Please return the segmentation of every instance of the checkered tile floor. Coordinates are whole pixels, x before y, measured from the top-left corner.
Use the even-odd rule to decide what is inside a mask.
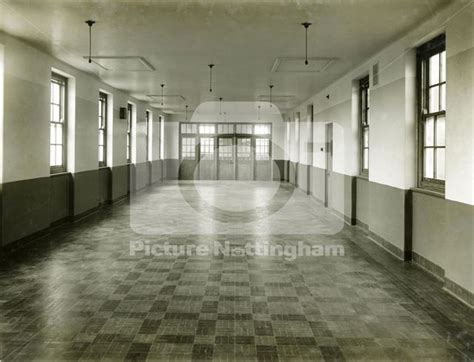
[[[113,206],[82,222],[65,226],[2,261],[0,272],[0,360],[90,360],[224,361],[411,360],[473,360],[474,315],[471,310],[442,291],[440,283],[414,266],[396,260],[369,241],[363,230],[347,226],[337,233],[315,233],[312,225],[307,232],[276,234],[267,229],[264,239],[271,244],[295,244],[301,240],[310,245],[340,244],[344,246],[346,255],[337,257],[299,257],[294,260],[267,256],[162,256],[130,255],[130,241],[139,239],[162,244],[166,242],[182,245],[193,243],[201,244],[227,240],[233,245],[262,242],[262,234],[241,228],[241,234],[220,232],[215,233],[140,235],[130,224],[132,210],[145,203],[148,214],[153,207],[146,203],[147,198],[154,197],[157,224],[166,210],[160,202],[160,194],[171,209],[173,197],[179,198],[175,184],[165,184],[148,191],[129,203]],[[293,193],[291,211],[286,213],[289,228],[304,215],[295,205],[312,209],[332,222],[322,206],[305,195],[286,186]],[[186,226],[187,219],[175,217],[176,230]],[[173,209],[172,213],[179,216],[179,210]],[[244,187],[251,189],[254,185],[250,183]]]

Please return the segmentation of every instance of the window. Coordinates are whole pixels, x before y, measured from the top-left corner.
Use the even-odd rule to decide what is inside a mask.
[[[153,128],[152,130],[153,125],[152,120],[152,116],[150,111],[146,110],[145,116],[146,122],[146,160],[148,161],[152,161],[152,156],[153,148],[152,150],[153,132]]]
[[[181,133],[184,134],[196,134],[197,132],[197,124],[186,123],[182,123],[181,126]]]
[[[50,105],[51,109],[50,122],[50,160],[51,172],[53,173],[66,171],[66,137],[67,115],[66,103],[67,95],[67,78],[54,73],[53,72],[51,80],[51,96]]]
[[[161,115],[159,119],[160,127],[160,159],[163,160],[164,158],[164,120],[162,116]]]
[[[129,103],[128,103],[127,107],[128,111],[127,118],[127,133],[126,154],[126,159],[127,163],[131,163],[132,151],[132,127],[133,123],[132,120],[133,114],[132,116],[133,110],[133,105]]]
[[[418,129],[419,151],[419,161],[420,186],[436,189],[441,191],[444,190],[445,170],[445,138],[446,116],[446,63],[445,36],[444,34],[418,48],[418,74],[419,96],[419,125]]]
[[[99,93],[98,128],[98,159],[99,167],[106,167],[106,155],[107,149],[106,151],[107,139],[107,103],[108,101],[107,94],[101,92]]]
[[[270,159],[269,147],[270,141],[269,143],[269,139],[261,138],[257,138],[256,141],[256,160],[259,161],[265,161]]]
[[[195,150],[195,138],[193,137],[183,137],[182,140],[182,159],[185,160],[194,160],[196,159]]]
[[[237,124],[236,127],[236,133],[239,134],[252,134],[252,125],[250,124]]]
[[[232,124],[219,124],[218,127],[218,133],[221,134],[233,134],[234,132],[234,125]]]
[[[201,138],[200,141],[200,156],[201,160],[213,160],[214,158],[214,138],[211,138],[207,137],[205,138]]]
[[[268,124],[256,124],[254,128],[254,134],[259,135],[267,135],[271,133],[270,130],[270,125]]]
[[[369,168],[369,108],[370,108],[369,104],[370,100],[369,95],[369,76],[368,76],[360,80],[359,87],[359,107],[360,129],[360,145],[361,155],[360,154],[361,165],[360,166],[362,175],[368,176]]]
[[[251,139],[249,138],[237,138],[237,151],[238,159],[241,160],[251,160]]]
[[[215,132],[215,125],[213,124],[200,124],[199,127],[199,133],[202,134],[214,134]]]
[[[219,141],[219,160],[226,161],[232,161],[233,159],[233,145],[232,147],[233,139],[231,138],[220,138]]]

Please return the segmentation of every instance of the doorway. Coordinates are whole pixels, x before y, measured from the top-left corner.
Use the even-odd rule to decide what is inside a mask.
[[[252,166],[253,162],[253,158],[252,139],[249,137],[238,137],[236,146],[237,150],[237,180],[253,180],[253,168]]]
[[[218,140],[218,176],[218,180],[235,180],[235,158],[234,137],[219,137]]]
[[[325,182],[325,207],[329,207],[332,205],[331,188],[331,176],[333,168],[333,123],[328,123],[325,128],[326,142],[326,159]]]

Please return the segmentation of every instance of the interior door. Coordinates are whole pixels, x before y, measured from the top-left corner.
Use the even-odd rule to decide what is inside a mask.
[[[330,123],[326,125],[326,161],[325,184],[325,206],[329,208],[332,204],[331,199],[331,176],[333,168],[333,125],[334,124]]]
[[[235,155],[233,137],[219,137],[218,142],[218,180],[235,180]]]
[[[200,180],[216,180],[215,149],[215,137],[201,137],[199,147],[200,147],[199,158],[199,170]]]
[[[251,137],[238,137],[236,146],[237,150],[237,180],[253,180],[253,169],[252,165],[253,161],[253,157]]]
[[[180,165],[179,170],[179,179],[184,180],[194,180],[195,171],[197,166],[197,156],[196,137],[192,136],[183,136],[181,139]]]
[[[264,181],[271,181],[271,143],[269,138],[255,138],[255,180]]]

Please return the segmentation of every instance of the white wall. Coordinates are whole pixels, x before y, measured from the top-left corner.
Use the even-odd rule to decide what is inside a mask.
[[[3,167],[2,172],[3,182],[9,182],[40,177],[46,177],[50,175],[49,157],[50,87],[51,72],[53,68],[72,78],[68,87],[74,96],[67,106],[73,111],[68,121],[68,172],[79,172],[98,168],[98,139],[97,135],[98,101],[99,90],[103,90],[112,95],[113,103],[113,123],[109,130],[114,133],[107,139],[112,140],[113,152],[108,155],[109,166],[126,165],[126,120],[119,120],[119,107],[127,107],[127,102],[131,101],[137,105],[138,120],[136,146],[138,151],[136,158],[140,163],[145,160],[144,134],[142,130],[144,122],[144,113],[146,108],[151,109],[157,118],[161,111],[152,108],[120,91],[114,89],[103,83],[93,76],[80,71],[65,64],[13,37],[0,32],[0,45],[4,46],[5,60],[4,65],[5,89],[9,91],[4,93],[3,132]],[[157,151],[153,154],[157,159]]]
[[[460,13],[449,22],[446,27],[447,43],[447,107],[446,152],[446,164],[447,170],[446,195],[448,199],[474,205],[474,2],[469,9]]]

